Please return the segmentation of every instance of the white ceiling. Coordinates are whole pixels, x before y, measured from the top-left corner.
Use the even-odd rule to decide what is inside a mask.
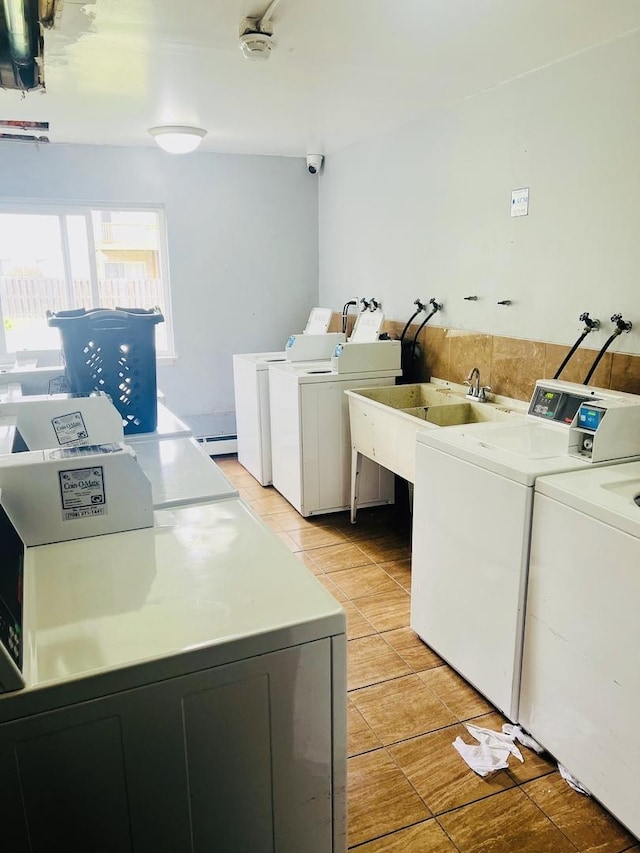
[[[244,60],[238,48],[238,27],[244,15],[259,15],[269,4],[264,0],[64,0],[56,28],[46,33],[45,62],[46,93],[31,92],[24,99],[16,92],[0,91],[0,119],[50,120],[52,141],[115,145],[154,145],[146,130],[157,124],[194,124],[209,130],[201,149],[210,151],[301,156],[310,151],[328,152],[417,119],[438,108],[640,28],[640,2],[632,0],[280,0],[273,17],[276,48],[267,63]]]

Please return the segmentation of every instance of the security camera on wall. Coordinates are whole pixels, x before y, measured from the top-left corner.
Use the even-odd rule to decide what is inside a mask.
[[[306,158],[307,170],[309,174],[314,175],[318,174],[320,172],[324,159],[323,155],[317,154],[308,154]]]

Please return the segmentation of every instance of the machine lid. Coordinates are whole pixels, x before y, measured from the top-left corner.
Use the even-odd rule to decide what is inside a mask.
[[[609,463],[598,467],[590,467],[586,470],[540,478],[536,483],[536,492],[548,496],[593,518],[640,538],[640,462]]]
[[[519,417],[517,423],[486,423],[447,427],[418,433],[417,439],[419,443],[427,445],[527,486],[532,486],[538,476],[582,468],[591,463],[568,455],[568,432],[552,424],[532,422],[523,423]]]
[[[25,607],[26,647],[30,652],[24,668],[28,684],[9,707],[0,696],[0,720],[68,701],[70,680],[76,696],[102,695],[107,683],[110,690],[146,683],[345,633],[344,610],[327,591],[239,498],[158,511],[154,528],[27,549],[25,560]]]
[[[270,363],[274,363],[282,361],[286,361],[286,352],[282,351],[261,352],[257,353],[233,354],[233,362],[242,361],[252,365],[258,370],[267,370]]]
[[[401,369],[381,369],[368,371],[350,372],[339,372],[330,367],[321,367],[317,366],[314,368],[308,368],[297,375],[297,380],[299,384],[309,384],[317,382],[345,382],[362,381],[383,378],[393,378],[398,376],[402,373]]]
[[[151,482],[154,509],[224,499],[238,496],[238,492],[216,465],[193,438],[178,438],[160,441],[153,439],[137,442],[133,449],[140,466]]]

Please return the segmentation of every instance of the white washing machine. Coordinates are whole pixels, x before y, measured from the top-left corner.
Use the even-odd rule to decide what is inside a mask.
[[[401,375],[399,341],[382,341],[365,344],[346,344],[340,351],[350,355],[360,351],[355,348],[378,348],[379,358],[366,356],[354,371],[343,372],[336,364],[336,356],[329,362],[299,367],[291,364],[270,366],[269,373],[273,486],[304,516],[308,516],[345,510],[350,507],[351,447],[348,400],[344,390],[393,384],[395,377]],[[363,459],[360,473],[358,503],[360,507],[394,503],[394,478],[392,473],[369,459]]]
[[[640,455],[640,397],[554,380],[538,380],[524,423],[483,423],[418,433],[416,448],[416,479],[414,492],[411,625],[421,638],[513,721],[517,720],[526,590],[534,485],[538,476],[592,467],[601,459],[609,465],[617,455],[628,458]],[[587,414],[597,399],[612,407],[596,429],[579,430],[575,424],[585,403]]]
[[[520,716],[521,723],[632,832],[640,837],[640,731],[637,726],[640,689],[638,603],[640,599],[640,462],[540,478],[536,483],[525,629]]]
[[[315,308],[311,311],[304,330],[301,334],[289,336],[283,351],[237,354],[233,355],[234,388],[238,461],[264,486],[271,485],[272,477],[268,369],[270,364],[289,361],[304,362],[329,358],[336,343],[345,339],[344,334],[326,333],[333,317],[332,309]]]
[[[0,774],[3,781],[0,816],[3,835],[15,850],[108,850],[126,852],[245,850],[257,853],[345,853],[346,744],[346,649],[344,612],[331,596],[240,499],[232,499],[156,512],[155,528],[25,549],[1,508],[0,535],[3,545],[3,571],[0,577],[0,684],[5,691],[0,697]]]
[[[306,334],[289,336],[285,351],[267,353],[239,354],[233,355],[234,387],[238,460],[264,487],[272,483],[271,433],[270,418],[270,399],[268,369],[273,364],[294,363],[300,366],[328,361],[336,344],[346,339],[342,333]]]
[[[234,497],[238,497],[238,491],[224,475],[216,464],[204,451],[199,443],[193,437],[138,440],[132,447],[139,464],[151,483],[153,507],[157,509]]]

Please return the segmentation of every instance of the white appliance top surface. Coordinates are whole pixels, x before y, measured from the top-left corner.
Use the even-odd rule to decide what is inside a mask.
[[[365,371],[354,373],[340,373],[332,368],[332,361],[328,360],[303,364],[299,363],[276,364],[271,366],[269,370],[286,373],[291,379],[299,384],[308,384],[322,382],[336,382],[347,381],[351,382],[355,379],[393,378],[402,374],[400,369],[393,369]]]
[[[561,426],[531,421],[523,422],[519,417],[517,423],[496,422],[447,427],[438,430],[422,431],[417,434],[417,441],[531,487],[538,476],[590,467],[591,463],[569,456],[567,451],[569,435],[568,429]]]
[[[22,693],[116,672],[125,683],[135,665],[150,662],[170,668],[176,674],[306,642],[344,632],[344,614],[340,606],[301,562],[258,520],[242,500],[234,499],[155,512],[155,528],[30,548],[25,557],[24,593],[25,603],[25,677],[28,685]],[[187,653],[206,650],[206,662],[195,665]],[[7,695],[0,697],[0,717],[5,716]]]
[[[193,437],[161,440],[155,439],[135,442],[133,449],[141,467],[151,482],[154,508],[161,508],[190,503],[196,503],[238,496],[238,492]]]
[[[163,440],[169,438],[187,437],[192,435],[191,429],[165,406],[162,402],[157,401],[157,427],[154,432],[125,435],[124,441],[129,444],[153,438]]]
[[[273,352],[252,353],[244,354],[235,354],[233,359],[240,359],[254,365],[257,370],[267,370],[270,363],[287,362],[285,351],[275,351]]]
[[[585,471],[559,474],[539,479],[536,483],[536,491],[555,499],[594,518],[618,528],[640,539],[640,507],[633,499],[640,494],[640,462],[626,463],[599,467]]]

